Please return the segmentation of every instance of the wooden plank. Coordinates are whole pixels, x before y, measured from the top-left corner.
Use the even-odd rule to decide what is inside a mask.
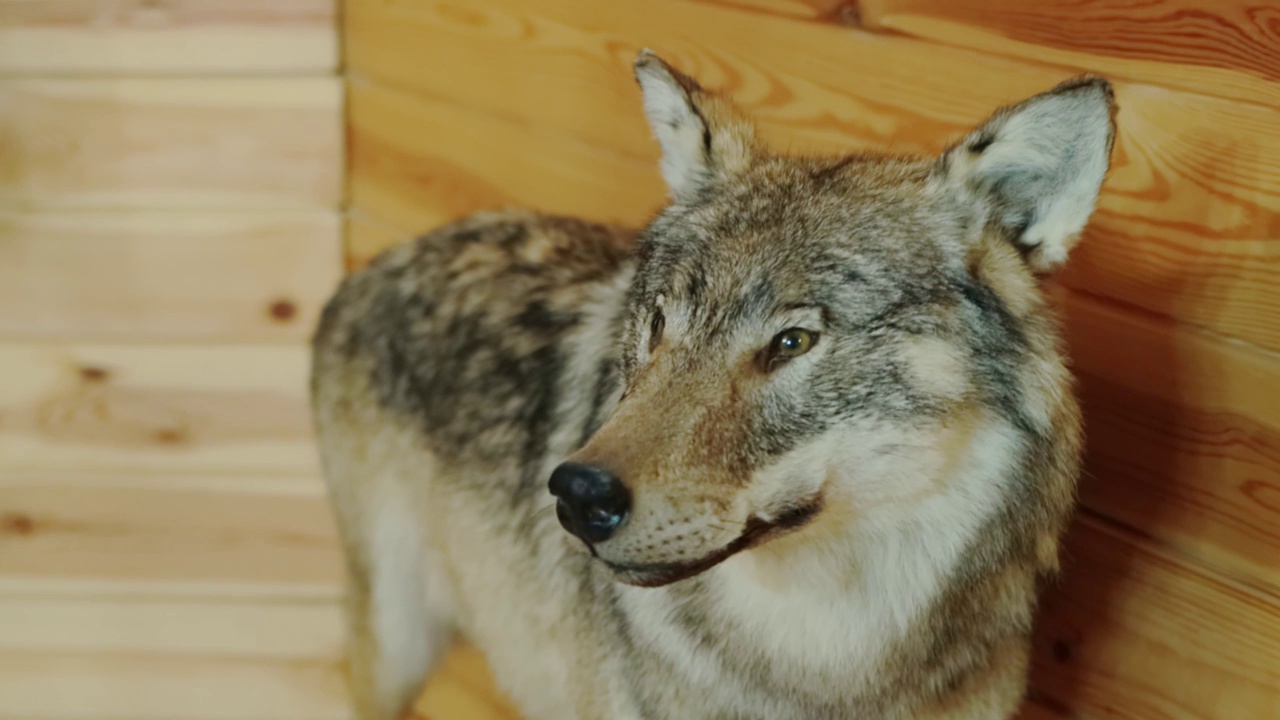
[[[638,221],[663,193],[656,167],[648,162],[601,150],[555,133],[549,133],[515,122],[356,80],[349,85],[352,171],[349,182],[352,203],[379,218],[393,218],[390,227],[408,230],[423,229],[479,209],[530,205],[555,213],[589,205],[597,216]],[[642,198],[655,198],[647,208]],[[602,183],[600,178],[612,178],[614,182]]]
[[[335,211],[318,211],[233,213],[150,211],[27,213],[0,213],[0,336],[11,339],[98,341],[301,341],[310,336],[321,309],[342,274],[341,220]]]
[[[1037,692],[1033,688],[1031,692],[1021,708],[1017,716],[1018,720],[1061,720],[1064,716],[1059,714],[1052,709],[1045,705],[1041,699],[1037,697]]]
[[[848,0],[688,0],[691,1],[776,15],[788,18],[806,20],[825,20],[852,24],[857,17],[859,3]]]
[[[306,346],[85,345],[0,343],[0,436],[0,470],[197,471],[216,473],[269,473],[318,474],[306,388],[310,353]]]
[[[1065,0],[1029,3],[1018,0],[862,0],[858,3],[860,24],[868,29],[895,31],[943,43],[1035,62],[1047,62],[1101,72],[1142,82],[1229,98],[1234,100],[1280,107],[1280,35],[1275,4],[1266,0],[1159,0],[1137,3],[1120,0],[1096,0],[1087,3]]]
[[[188,599],[199,602],[221,600],[246,601],[278,600],[288,602],[326,602],[341,599],[341,589],[332,585],[302,585],[250,583],[238,584],[226,581],[189,578],[176,582],[161,577],[154,579],[135,577],[125,582],[115,579],[80,575],[7,576],[0,572],[0,595],[35,598],[80,596],[85,597],[121,599]]]
[[[175,490],[244,495],[263,494],[311,498],[326,496],[327,490],[323,479],[316,475],[205,472],[198,470],[185,470],[181,472],[150,471],[145,469],[105,470],[96,467],[79,470],[60,470],[39,469],[17,470],[5,468],[0,472],[0,491],[9,488],[81,488],[93,490],[108,489]]]
[[[338,660],[343,653],[344,626],[338,601],[307,602],[274,600],[134,599],[96,597],[0,596],[0,652],[109,653],[124,655],[227,656],[259,659]]]
[[[657,146],[645,124],[631,63],[640,46],[650,46],[711,87],[726,88],[759,119],[767,137],[811,148],[861,147],[906,136],[880,98],[911,93],[910,102],[927,106],[910,121],[921,135],[935,129],[939,137],[915,138],[916,149],[940,145],[944,134],[959,130],[958,112],[977,116],[990,110],[991,87],[953,99],[930,93],[940,87],[955,88],[955,78],[918,78],[908,65],[933,66],[936,74],[947,75],[958,58],[971,61],[979,56],[920,43],[857,35],[807,23],[787,23],[754,13],[668,0],[600,4],[575,0],[547,0],[533,5],[512,0],[496,0],[481,6],[408,0],[389,6],[369,0],[351,0],[343,27],[349,71],[428,97],[453,99],[459,105],[551,129],[645,160],[657,161]],[[1009,88],[1035,90],[1058,79],[1061,72],[1010,64]],[[746,54],[738,52],[747,38],[769,37],[769,43]],[[683,23],[698,23],[697,40],[672,30]],[[916,49],[915,59],[905,57],[904,49]]]
[[[336,0],[170,0],[163,2],[118,3],[93,0],[0,0],[0,73],[77,73],[97,75],[107,73],[185,74],[206,73],[325,72],[337,69]]]
[[[1083,504],[1175,549],[1237,581],[1280,595],[1280,502],[1280,413],[1280,360],[1237,343],[1228,343],[1194,330],[1147,318],[1074,293],[1061,296],[1070,350],[1085,406],[1088,456],[1081,487]]]
[[[0,716],[49,720],[321,720],[349,720],[352,716],[339,666],[333,661],[278,661],[247,658],[195,658],[168,656],[2,652],[0,656]]]
[[[264,594],[277,595],[294,591],[302,598],[338,593],[343,575],[339,547],[326,497],[177,489],[64,486],[46,482],[28,486],[10,484],[0,487],[0,541],[5,549],[0,557],[0,573],[14,585],[28,579],[79,579],[126,585],[139,582],[152,586],[199,583],[205,586],[228,585],[243,594],[262,586]]]
[[[300,78],[192,79],[12,79],[0,81],[0,156],[6,159],[0,171],[0,209],[235,208],[332,208],[340,202],[343,159],[341,82],[335,77]]]
[[[359,208],[353,208],[346,219],[346,266],[348,270],[355,270],[365,265],[377,254],[386,249],[412,240],[418,233],[411,229],[398,228],[365,213]],[[422,231],[448,218],[433,218],[424,214],[411,216],[405,223]],[[376,205],[378,192],[370,189],[373,195],[370,201]]]
[[[1257,594],[1200,571],[1105,524],[1084,517],[1069,538],[1065,583],[1048,595],[1038,630],[1033,677],[1038,702],[1064,718],[1142,718],[1146,720],[1190,720],[1194,718],[1268,718],[1280,715],[1280,609],[1277,597]]]
[[[484,656],[473,646],[464,641],[457,644],[430,678],[414,707],[413,720],[520,720],[514,706],[496,686]]]
[[[708,5],[747,10],[785,18],[828,23],[855,30],[900,34],[1039,64],[1047,63],[1251,103],[1280,107],[1280,44],[1275,28],[1275,9],[1264,0],[1155,0],[1151,2],[1047,0],[1032,3],[1016,0],[689,0]]]
[[[645,126],[629,62],[640,45],[651,46],[712,87],[725,88],[761,122],[763,134],[779,147],[810,150],[885,148],[933,152],[998,106],[1048,88],[1071,72],[905,38],[851,32],[829,24],[785,21],[748,9],[666,0],[640,4],[548,0],[533,6],[513,0],[496,0],[481,7],[411,0],[392,5],[356,0],[349,4],[346,43],[353,73],[419,95],[422,103],[454,105],[451,115],[490,116],[489,125],[508,120],[507,138],[523,133],[525,144],[479,146],[457,122],[438,123],[411,139],[403,122],[379,136],[375,153],[352,157],[353,187],[373,165],[410,146],[417,156],[449,155],[446,167],[412,161],[395,167],[421,194],[446,181],[448,195],[501,195],[492,189],[498,168],[472,179],[476,166],[497,166],[500,157],[515,165],[508,172],[530,180],[528,154],[544,150],[533,139],[558,146],[573,140],[655,164],[657,147]],[[1280,223],[1280,112],[1270,108],[1130,83],[1118,84],[1120,134],[1115,161],[1088,238],[1078,251],[1069,284],[1280,351],[1280,282],[1276,238]],[[590,209],[599,215],[637,218],[662,197],[652,182],[631,189],[630,215],[612,201]],[[565,174],[572,153],[547,151],[536,178],[544,185]],[[592,176],[593,195],[628,186],[630,176]],[[534,201],[554,190],[525,190],[514,198]],[[352,98],[353,112],[369,116],[362,99]],[[672,28],[700,27],[696,37]]]

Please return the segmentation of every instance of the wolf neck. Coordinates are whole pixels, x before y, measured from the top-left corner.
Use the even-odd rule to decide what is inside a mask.
[[[1007,427],[994,425],[979,432],[967,445],[960,462],[941,465],[950,475],[935,479],[936,492],[904,502],[870,508],[808,528],[733,558],[700,577],[659,592],[628,593],[628,606],[645,614],[666,618],[669,634],[694,634],[701,625],[705,637],[724,638],[713,654],[760,659],[760,664],[741,663],[743,667],[766,667],[782,684],[843,683],[852,692],[869,684],[877,671],[916,624],[924,621],[946,591],[960,579],[958,570],[983,541],[979,534],[1005,502],[1020,452],[1017,436]],[[693,652],[676,659],[691,673],[698,674],[697,665],[715,660]],[[705,656],[713,652],[702,642],[698,648]]]
[[[811,526],[726,562],[718,580],[744,591],[751,587],[764,594],[780,592],[854,599],[864,609],[869,595],[886,594],[894,613],[910,612],[907,602],[914,599],[927,604],[976,540],[987,521],[1007,503],[1024,450],[1019,432],[1000,421],[980,420],[941,437],[934,448],[914,450],[909,454],[869,452],[845,459],[845,467],[831,472],[847,476],[828,483],[827,508]]]

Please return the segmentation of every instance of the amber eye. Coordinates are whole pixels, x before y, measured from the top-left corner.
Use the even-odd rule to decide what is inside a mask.
[[[807,353],[817,341],[817,334],[801,328],[790,328],[778,334],[773,340],[769,348],[770,365],[780,361],[784,361]]]
[[[664,316],[660,310],[655,310],[651,322],[649,342],[648,348],[650,353],[654,352],[660,343],[665,326],[665,320]]]

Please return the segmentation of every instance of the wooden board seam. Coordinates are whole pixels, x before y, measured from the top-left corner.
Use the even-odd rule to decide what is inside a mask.
[[[1091,524],[1103,533],[1123,538],[1129,544],[1141,550],[1157,556],[1171,564],[1181,566],[1213,583],[1220,585],[1272,607],[1280,616],[1280,595],[1261,586],[1248,583],[1223,573],[1192,555],[1183,552],[1143,532],[1139,529],[1085,506],[1080,506],[1076,512],[1077,520]],[[1068,551],[1062,558],[1063,567],[1069,572],[1073,559]]]
[[[1143,322],[1166,327],[1176,332],[1183,331],[1199,335],[1207,340],[1232,346],[1244,352],[1252,354],[1262,361],[1270,363],[1280,363],[1280,352],[1270,350],[1238,337],[1223,334],[1209,327],[1192,323],[1159,313],[1147,308],[1126,302],[1118,298],[1094,293],[1077,286],[1054,285],[1064,291],[1103,307],[1137,316]]]

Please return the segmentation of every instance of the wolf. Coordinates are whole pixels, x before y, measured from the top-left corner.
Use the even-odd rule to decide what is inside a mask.
[[[982,720],[1012,717],[1026,695],[1030,637],[1043,584],[1057,575],[1060,540],[1074,512],[1084,430],[1046,279],[1063,264],[1094,210],[1114,143],[1116,104],[1108,80],[1083,75],[1002,109],[934,157],[871,153],[812,156],[772,151],[735,103],[646,49],[633,66],[669,195],[641,229],[527,210],[479,211],[389,250],[340,282],[314,332],[310,389],[318,447],[346,560],[350,687],[360,720],[391,720],[406,713],[438,659],[460,633],[484,652],[500,689],[529,720]]]

